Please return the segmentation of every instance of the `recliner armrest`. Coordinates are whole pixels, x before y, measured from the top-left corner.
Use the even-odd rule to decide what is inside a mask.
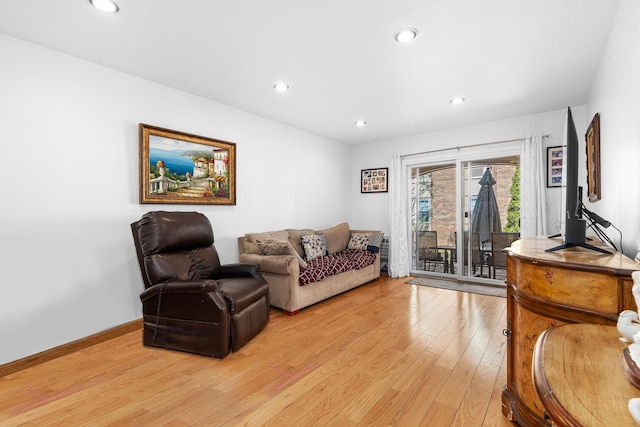
[[[176,280],[168,282],[156,284],[144,290],[140,295],[141,302],[144,302],[156,296],[161,292],[165,295],[172,294],[205,294],[216,291],[217,287],[217,282],[214,280]]]
[[[156,284],[144,290],[140,295],[143,307],[143,314],[146,319],[153,317],[153,321],[157,322],[160,317],[202,322],[228,322],[229,311],[223,295],[219,292],[217,281],[208,279],[202,280],[177,280]]]
[[[260,265],[257,263],[234,263],[232,264],[226,264],[221,266],[220,278],[227,277],[253,277],[257,278],[261,277],[260,274]]]

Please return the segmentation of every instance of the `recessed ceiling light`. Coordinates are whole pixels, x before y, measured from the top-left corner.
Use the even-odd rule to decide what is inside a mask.
[[[454,105],[460,104],[464,102],[465,102],[465,98],[461,97],[457,97],[450,100],[450,103]]]
[[[366,126],[366,122],[362,120],[359,120],[354,123],[354,125],[357,127],[362,127]]]
[[[279,82],[274,85],[274,89],[277,91],[281,92],[285,92],[289,90],[289,85],[283,82]]]
[[[407,43],[413,41],[418,35],[418,30],[414,28],[408,28],[399,31],[395,33],[394,37],[397,42],[402,43]]]
[[[120,10],[118,6],[114,1],[110,0],[89,0],[92,5],[98,9],[104,12],[111,13],[116,13]]]

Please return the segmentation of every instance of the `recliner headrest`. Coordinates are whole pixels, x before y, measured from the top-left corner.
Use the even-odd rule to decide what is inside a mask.
[[[145,213],[138,223],[138,233],[142,252],[146,256],[167,252],[189,250],[194,248],[211,246],[214,242],[213,230],[207,216],[197,212],[177,212],[156,211]]]

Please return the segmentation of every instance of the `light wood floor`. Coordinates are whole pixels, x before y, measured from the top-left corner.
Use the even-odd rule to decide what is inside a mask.
[[[60,358],[0,378],[0,425],[20,426],[249,426],[386,425],[409,426],[512,426],[501,413],[501,392],[506,380],[505,299],[404,284],[408,278],[392,279],[385,276],[376,281],[301,311],[298,315],[290,317],[275,309],[265,330],[239,351],[222,360],[141,346],[141,332],[133,332]]]

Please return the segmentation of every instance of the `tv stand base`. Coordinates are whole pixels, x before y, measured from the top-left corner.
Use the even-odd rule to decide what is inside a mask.
[[[598,247],[585,243],[566,243],[561,245],[554,247],[546,249],[545,252],[552,252],[569,248],[574,247],[581,247],[603,253],[608,254],[612,253],[602,248]]]

